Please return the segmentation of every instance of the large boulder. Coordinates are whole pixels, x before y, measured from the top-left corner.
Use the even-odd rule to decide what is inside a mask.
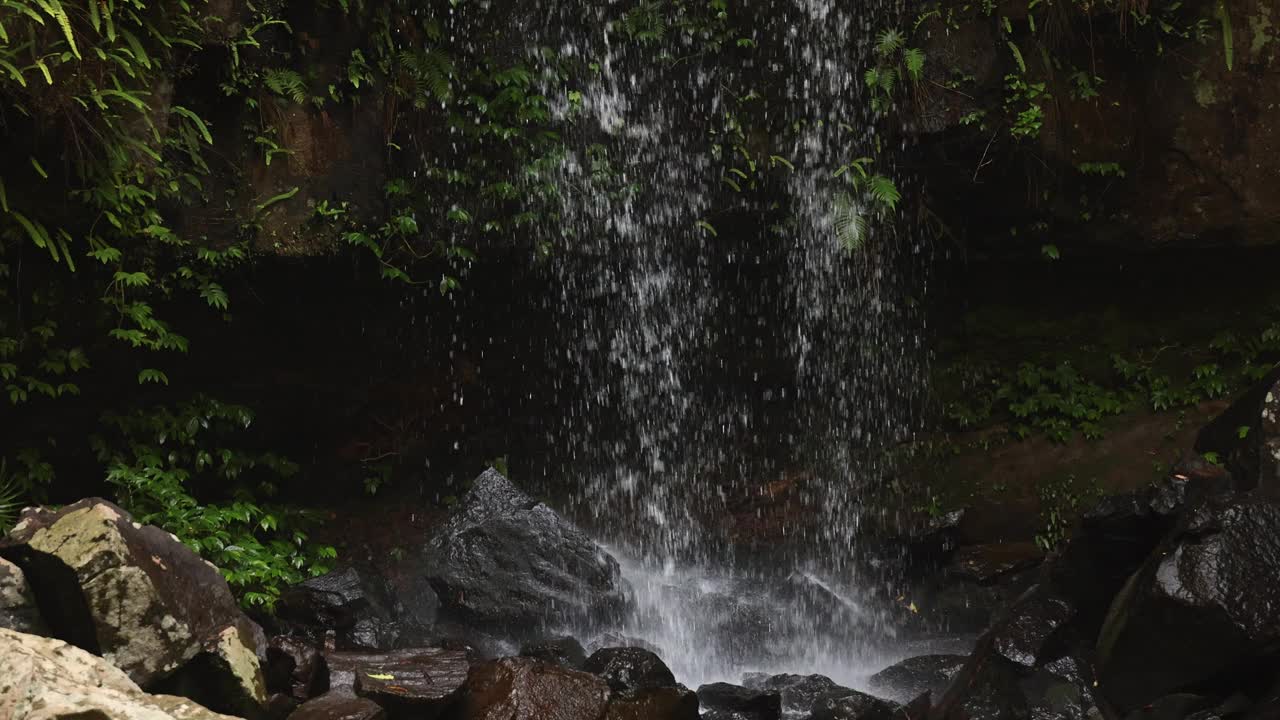
[[[609,687],[603,681],[592,675],[530,658],[504,658],[480,664],[472,669],[466,683],[466,692],[458,717],[462,720],[603,720],[610,697]]]
[[[265,703],[266,695],[258,652],[264,652],[262,630],[241,612],[220,572],[172,536],[159,528],[137,524],[124,510],[102,499],[89,498],[57,510],[34,508],[24,511],[16,527],[0,543],[0,555],[23,569],[47,623],[56,636],[109,660],[143,688],[154,689],[170,681],[181,687],[178,692],[212,702],[215,710],[248,714]],[[178,680],[188,666],[199,671]]]
[[[5,628],[21,632],[42,635],[49,633],[38,608],[33,594],[21,568],[0,557],[0,628]]]
[[[550,627],[616,618],[628,606],[629,592],[615,559],[544,504],[535,501],[492,468],[476,479],[449,520],[433,535],[424,552],[430,582],[440,599],[442,614],[466,626],[501,630],[516,636],[535,636]]]
[[[354,690],[357,695],[373,700],[386,709],[391,718],[413,718],[417,720],[431,720],[442,715],[456,703],[467,679],[470,667],[464,652],[442,650],[434,652],[424,652],[382,663],[365,665],[354,676]]]
[[[871,676],[867,682],[870,689],[879,694],[901,702],[906,702],[927,692],[933,697],[940,698],[953,678],[965,665],[966,656],[938,654],[907,658]]]
[[[1212,453],[1227,467],[1242,489],[1260,488],[1262,492],[1274,497],[1280,496],[1280,367],[1277,367],[1210,423],[1201,430],[1196,441],[1196,450],[1203,454]]]
[[[0,669],[4,670],[0,684],[0,717],[10,720],[59,720],[105,718],[112,720],[235,720],[228,716],[217,714],[185,698],[146,694],[121,670],[105,660],[60,640],[0,629]]]
[[[720,718],[739,720],[780,720],[782,713],[781,693],[720,682],[701,685],[697,691],[700,704],[706,711],[703,717]]]
[[[288,715],[288,720],[385,720],[387,716],[386,711],[378,704],[368,699],[339,692],[330,692],[306,702]]]
[[[438,603],[430,587],[425,585],[397,593],[374,571],[347,567],[300,583],[283,592],[276,611],[281,630],[318,644],[324,642],[328,633],[333,632],[336,647],[342,649],[389,650],[423,645],[431,638]]]
[[[744,679],[744,685],[750,689],[779,694],[784,712],[800,714],[810,713],[821,700],[852,694],[854,690],[839,685],[826,676],[815,674],[805,676],[793,674],[780,674],[770,676],[750,675]]]
[[[699,703],[697,695],[686,688],[678,686],[674,687],[651,688],[614,693],[606,710],[605,720],[699,720]]]
[[[533,658],[551,662],[573,669],[582,670],[587,660],[587,656],[583,647],[575,638],[568,636],[561,636],[546,639],[524,645],[520,651],[520,656]]]
[[[1280,660],[1280,505],[1255,494],[1211,497],[1187,513],[1183,525],[1166,540],[1116,597],[1098,639],[1099,680],[1105,694],[1122,709],[1133,709],[1174,691],[1204,686],[1224,677],[1246,678],[1249,670]]]
[[[601,648],[587,659],[583,669],[603,679],[613,691],[621,691],[675,686],[676,682],[673,674],[667,666],[655,653],[639,647]]]
[[[329,671],[327,662],[316,648],[296,638],[278,636],[270,639],[267,650],[267,662],[264,671],[268,692],[286,695],[298,703],[302,703],[329,690]]]
[[[842,695],[826,697],[818,700],[814,705],[811,716],[812,720],[893,720],[896,708],[891,703],[860,692],[851,691]]]

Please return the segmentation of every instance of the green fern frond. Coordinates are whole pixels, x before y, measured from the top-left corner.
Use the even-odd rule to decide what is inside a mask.
[[[21,500],[22,494],[21,490],[16,479],[11,477],[7,474],[5,461],[0,459],[0,534],[7,533],[16,521],[18,513],[23,507]]]
[[[919,82],[922,76],[926,60],[925,52],[917,48],[910,48],[903,51],[903,59],[907,74],[913,82]]]
[[[888,29],[879,34],[875,48],[875,52],[882,57],[887,57],[892,55],[905,46],[905,36],[900,30],[894,29]]]
[[[882,175],[876,174],[869,179],[867,187],[870,195],[877,203],[882,205],[893,211],[902,198],[900,192],[892,180]]]
[[[833,225],[836,241],[841,247],[850,252],[855,252],[864,245],[867,234],[868,222],[862,204],[849,193],[839,193],[834,197],[833,208]]]
[[[307,90],[305,81],[299,73],[290,69],[273,68],[264,71],[263,80],[266,87],[274,93],[300,104],[305,102],[307,98]]]

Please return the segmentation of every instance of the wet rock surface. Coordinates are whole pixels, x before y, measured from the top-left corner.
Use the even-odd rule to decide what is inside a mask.
[[[842,695],[823,698],[814,705],[811,716],[812,720],[892,720],[896,710],[895,706],[881,699],[862,693],[851,691]]]
[[[699,702],[696,694],[684,687],[663,687],[613,693],[606,711],[605,720],[697,720],[699,716]]]
[[[617,617],[628,605],[629,593],[616,560],[544,504],[534,500],[493,469],[478,477],[449,520],[434,534],[423,553],[431,585],[439,596],[442,614],[452,620],[471,627],[502,630],[514,636],[535,636],[550,627],[568,623],[601,621]]]
[[[583,669],[603,679],[613,691],[620,691],[672,687],[676,685],[675,677],[665,663],[654,653],[646,649],[635,647],[601,649],[592,654],[585,662]]]
[[[814,709],[818,702],[826,698],[850,694],[852,690],[837,684],[828,677],[816,674],[806,675],[780,674],[771,676],[763,675],[750,675],[744,679],[744,686],[751,689],[780,695],[783,711],[789,713],[807,713]]]
[[[1123,709],[1134,709],[1175,690],[1200,686],[1224,674],[1239,673],[1275,660],[1280,649],[1280,505],[1259,496],[1241,495],[1210,500],[1189,512],[1182,527],[1159,549],[1118,595],[1098,640],[1100,677],[1109,697]]]
[[[303,582],[286,590],[280,599],[277,615],[282,631],[304,637],[314,643],[323,643],[328,633],[333,632],[336,646],[342,649],[383,650],[424,645],[431,639],[438,602],[430,587],[423,586],[399,593],[373,571],[348,567]]]
[[[573,669],[582,670],[587,660],[587,654],[579,641],[572,637],[564,636],[527,644],[521,648],[520,656],[551,662]]]
[[[300,703],[324,693],[329,689],[329,671],[327,662],[315,647],[297,638],[276,636],[270,639],[267,650],[267,661],[264,671],[268,692],[285,694]]]
[[[903,660],[871,676],[868,680],[868,686],[878,694],[903,702],[913,699],[926,692],[935,698],[941,698],[952,678],[959,672],[966,662],[966,656],[956,655],[926,655]]]
[[[610,697],[608,686],[595,676],[529,658],[504,658],[483,663],[473,668],[466,682],[466,689],[458,716],[467,720],[599,720],[604,716]]]
[[[385,720],[387,716],[386,711],[376,703],[367,699],[337,692],[331,692],[302,704],[288,716],[288,720]]]
[[[755,689],[723,682],[702,685],[697,690],[698,701],[705,711],[703,717],[719,720],[780,720],[782,712],[781,693]]]

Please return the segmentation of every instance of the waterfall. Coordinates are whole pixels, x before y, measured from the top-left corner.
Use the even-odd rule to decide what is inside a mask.
[[[558,393],[561,418],[547,425],[564,463],[547,472],[572,477],[576,491],[560,504],[622,559],[637,593],[636,617],[615,631],[658,646],[683,681],[738,678],[744,670],[823,672],[849,683],[868,665],[883,665],[881,641],[892,631],[881,621],[873,586],[882,580],[857,560],[861,498],[891,467],[887,451],[908,436],[924,369],[910,301],[923,289],[912,285],[910,272],[919,250],[909,222],[870,222],[868,237],[855,248],[837,240],[835,200],[846,183],[839,171],[856,158],[873,155],[879,171],[893,177],[893,149],[882,146],[863,74],[872,60],[875,33],[904,22],[899,1],[776,0],[763,4],[527,1],[513,14],[509,34],[526,40],[531,65],[549,56],[587,71],[576,73],[566,85],[563,73],[544,62],[544,93],[551,98],[565,154],[553,172],[559,219],[535,229],[538,242],[550,249],[543,265],[557,293],[547,310],[557,319],[556,364],[574,379]],[[774,492],[787,495],[791,516],[764,517],[773,510],[762,496]],[[759,546],[748,557],[734,549],[753,538]],[[676,22],[695,14],[704,25]]]

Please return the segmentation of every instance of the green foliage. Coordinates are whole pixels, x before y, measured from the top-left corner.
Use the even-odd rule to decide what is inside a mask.
[[[864,82],[872,93],[871,107],[876,112],[886,112],[893,103],[895,91],[902,79],[909,80],[913,85],[919,83],[923,76],[927,56],[920,48],[907,47],[905,35],[898,29],[886,29],[879,34],[874,48],[875,64],[865,71]]]
[[[1037,484],[1037,493],[1040,506],[1042,529],[1034,538],[1036,545],[1044,552],[1052,552],[1068,537],[1071,529],[1081,511],[1098,502],[1104,494],[1097,485],[1087,486],[1071,475],[1064,478],[1050,478]]]
[[[199,395],[190,401],[104,417],[101,431],[90,440],[95,453],[105,469],[107,482],[116,489],[120,503],[141,522],[165,528],[219,568],[245,604],[270,610],[283,587],[327,571],[335,549],[308,542],[308,533],[321,519],[316,513],[268,503],[278,490],[278,482],[298,472],[295,464],[270,452],[256,451],[236,444],[250,428],[254,415],[245,407],[221,403]]]
[[[0,459],[0,535],[7,533],[12,527],[16,521],[17,515],[23,505],[22,501],[24,493],[17,479],[9,475],[7,471],[7,461]]]
[[[873,220],[883,220],[894,211],[901,199],[900,193],[892,180],[882,175],[870,172],[869,168],[873,161],[869,158],[858,158],[838,169],[834,176],[845,179],[846,189],[835,194],[832,212],[836,242],[850,252],[860,249],[866,241],[869,225]]]

